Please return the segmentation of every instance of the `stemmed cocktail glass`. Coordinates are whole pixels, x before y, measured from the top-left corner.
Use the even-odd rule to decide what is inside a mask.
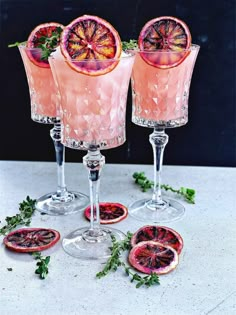
[[[44,124],[52,124],[55,126],[50,130],[50,135],[54,143],[56,155],[57,167],[57,173],[58,183],[56,192],[49,193],[37,199],[36,205],[36,209],[43,213],[54,215],[62,215],[74,213],[85,208],[89,201],[88,197],[81,193],[68,191],[65,183],[64,172],[64,158],[65,150],[63,145],[61,142],[61,124],[58,107],[59,100],[56,88],[50,67],[41,67],[32,62],[32,56],[36,56],[41,54],[41,50],[37,48],[28,48],[24,45],[20,45],[19,48],[24,65],[27,77],[29,87],[31,103],[31,117],[33,121]]]
[[[100,226],[99,195],[99,186],[101,170],[106,160],[99,150],[114,148],[123,144],[126,138],[125,131],[126,105],[127,95],[130,77],[134,58],[133,54],[114,60],[88,60],[78,61],[66,60],[62,56],[54,54],[49,60],[55,80],[57,83],[61,98],[62,136],[62,140],[63,144],[70,148],[82,150],[87,150],[87,155],[84,156],[83,163],[89,173],[90,197],[91,214],[90,225],[80,228],[66,236],[63,240],[63,248],[69,254],[75,257],[85,259],[102,259],[110,256],[111,239],[111,235],[115,236],[117,240],[123,239],[124,234],[120,231],[113,228]],[[118,63],[114,69],[104,74],[96,76],[81,73],[76,71],[76,67],[83,69],[103,69],[114,63]]]
[[[132,112],[132,122],[140,126],[145,127],[154,128],[154,132],[149,136],[149,140],[153,148],[154,158],[154,186],[152,198],[147,198],[133,202],[129,207],[129,213],[137,219],[148,222],[159,223],[173,221],[179,219],[185,212],[183,205],[176,201],[171,199],[163,198],[161,192],[161,173],[164,149],[168,141],[168,136],[165,132],[165,128],[172,128],[181,126],[186,124],[188,120],[188,100],[191,77],[199,49],[198,45],[193,45],[187,50],[182,50],[178,52],[158,50],[150,51],[138,51],[136,57],[131,78],[132,86],[133,105]],[[155,61],[181,60],[185,54],[187,56],[181,63],[174,67],[160,68],[155,66]]]

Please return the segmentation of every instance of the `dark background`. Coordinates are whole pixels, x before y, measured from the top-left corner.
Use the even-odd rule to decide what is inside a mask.
[[[194,71],[191,86],[189,102],[189,123],[184,127],[166,130],[170,137],[165,153],[164,164],[226,166],[236,166],[236,146],[235,57],[235,14],[236,8],[234,0],[215,1],[205,0],[167,0],[163,1],[151,0],[70,0],[58,1],[46,0],[33,1],[13,0],[2,0],[0,5],[1,85],[1,118],[0,129],[1,139],[0,160],[32,160],[55,161],[53,145],[49,135],[50,125],[41,125],[30,120],[30,104],[28,87],[22,62],[17,48],[6,48],[9,43],[26,40],[33,28],[39,24],[52,21],[59,22],[65,25],[75,18],[84,14],[91,14],[99,16],[109,21],[118,31],[122,40],[137,38],[142,27],[149,20],[158,16],[167,15],[175,16],[185,21],[191,30],[193,42],[201,47]],[[152,149],[147,138],[153,129],[140,127],[131,123],[131,94],[129,93],[127,112],[127,141],[123,146],[104,152],[108,163],[152,163]],[[66,154],[66,160],[80,162],[84,152],[75,150],[67,149]]]

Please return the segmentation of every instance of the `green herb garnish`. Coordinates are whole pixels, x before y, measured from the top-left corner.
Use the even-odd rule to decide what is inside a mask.
[[[56,49],[60,40],[60,36],[63,30],[61,27],[56,27],[54,31],[52,33],[50,37],[45,36],[41,36],[35,44],[35,47],[33,48],[39,48],[42,50],[41,59],[44,60],[48,60],[48,59],[52,52],[54,52]],[[9,48],[13,47],[17,47],[20,45],[28,43],[25,41],[23,42],[17,42],[8,45]]]
[[[138,49],[138,45],[137,40],[134,40],[132,39],[128,41],[122,41],[122,50],[124,51],[129,50],[133,50]]]
[[[124,268],[127,275],[132,277],[130,282],[137,281],[136,288],[138,288],[145,284],[146,287],[150,287],[153,285],[158,285],[160,284],[159,277],[156,273],[151,273],[150,275],[144,276],[142,276],[138,275],[140,274],[134,273],[130,271],[131,267],[128,267],[123,263]]]
[[[26,44],[26,41],[22,42],[16,42],[12,44],[10,44],[9,43],[8,48],[17,47],[21,45],[22,45]]]
[[[115,271],[119,268],[118,267],[122,265],[122,261],[120,259],[121,251],[124,251],[129,249],[130,247],[130,240],[132,236],[132,233],[128,232],[125,239],[119,242],[117,242],[116,238],[112,235],[111,234],[112,246],[110,249],[111,251],[111,257],[109,257],[107,262],[105,266],[102,271],[96,274],[96,277],[100,278],[105,276],[111,271]]]
[[[48,267],[50,260],[50,256],[43,257],[41,253],[39,252],[33,252],[32,255],[35,259],[39,261],[36,263],[37,269],[35,270],[35,274],[38,274],[40,278],[41,279],[45,279],[48,273],[49,273],[48,268]]]
[[[31,199],[28,195],[26,198],[26,199],[19,204],[19,211],[20,213],[10,217],[6,217],[5,220],[8,223],[0,229],[0,235],[4,235],[8,233],[15,228],[20,225],[24,225],[29,226],[31,222],[31,218],[35,210],[35,206],[36,200]]]
[[[171,185],[161,184],[161,188],[167,191],[172,191],[170,192],[176,193],[184,197],[185,200],[190,203],[194,204],[195,202],[195,190],[190,188],[180,187],[180,189],[175,189],[170,186]],[[150,189],[153,188],[154,184],[154,182],[150,180],[146,177],[144,172],[135,172],[133,175],[134,180],[135,178],[135,183],[139,185],[141,188],[143,192],[145,192]]]
[[[41,58],[43,60],[48,60],[48,59],[52,52],[54,52],[60,40],[60,36],[63,30],[61,27],[56,27],[55,31],[54,31],[50,37],[42,36],[39,38],[39,42],[37,46],[37,48],[38,48],[42,49],[42,53]]]
[[[141,276],[137,273],[133,272],[131,267],[126,265],[121,259],[120,257],[122,252],[126,251],[131,249],[131,246],[130,241],[133,233],[127,232],[125,239],[119,242],[116,239],[113,235],[111,235],[112,245],[111,249],[110,247],[111,252],[111,256],[106,263],[105,266],[102,271],[97,273],[96,276],[99,279],[105,276],[110,272],[112,271],[116,271],[119,267],[123,267],[126,275],[132,278],[129,280],[132,282],[136,281],[136,288],[138,288],[145,284],[146,288],[156,284],[160,284],[158,275],[156,273],[152,273],[149,275],[145,276]]]

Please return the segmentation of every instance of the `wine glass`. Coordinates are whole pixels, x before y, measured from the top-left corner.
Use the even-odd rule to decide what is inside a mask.
[[[32,58],[34,56],[41,55],[41,50],[37,48],[28,48],[24,45],[20,45],[19,48],[25,69],[29,88],[31,104],[31,117],[33,121],[44,124],[52,124],[55,126],[50,130],[50,135],[53,141],[55,149],[57,166],[57,188],[56,192],[47,193],[36,200],[36,209],[42,213],[45,213],[51,215],[64,215],[74,213],[85,208],[88,205],[89,201],[88,197],[80,192],[68,191],[65,183],[64,168],[64,160],[65,150],[63,145],[61,142],[61,124],[60,117],[58,113],[58,103],[59,99],[50,67],[41,67],[33,63]]]
[[[111,238],[111,234],[118,240],[123,239],[124,235],[122,232],[114,228],[100,226],[99,193],[99,189],[101,170],[105,163],[105,158],[99,150],[115,148],[123,144],[126,140],[125,127],[127,93],[133,64],[135,57],[133,53],[118,59],[95,61],[88,60],[80,61],[67,60],[62,57],[54,55],[49,58],[54,78],[57,83],[61,98],[62,136],[62,141],[64,145],[73,149],[86,150],[87,154],[83,158],[83,164],[87,169],[89,174],[90,200],[91,213],[90,226],[82,227],[72,232],[64,238],[62,244],[65,251],[72,256],[83,259],[104,259],[110,256]],[[114,62],[118,64],[113,70],[105,74],[96,76],[83,74],[73,69],[77,67],[81,68],[100,69],[105,68]]]
[[[132,122],[143,127],[154,128],[154,132],[149,136],[149,140],[153,148],[154,158],[154,185],[152,197],[139,200],[132,203],[129,207],[129,214],[138,220],[156,223],[161,223],[174,221],[182,217],[185,211],[184,206],[180,203],[172,199],[162,197],[161,188],[161,174],[164,149],[168,141],[168,136],[165,132],[166,128],[180,127],[186,124],[188,120],[188,101],[190,84],[193,70],[200,46],[193,45],[187,50],[178,52],[158,50],[152,51],[138,51],[133,68],[131,80],[133,104],[132,109]],[[174,67],[165,69],[159,68],[154,66],[155,60],[180,60],[185,53],[186,57],[181,63]],[[149,59],[152,64],[148,64]]]

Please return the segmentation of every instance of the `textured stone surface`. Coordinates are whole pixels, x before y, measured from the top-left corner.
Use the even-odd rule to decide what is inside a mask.
[[[178,231],[184,239],[184,246],[179,265],[175,271],[165,276],[160,276],[161,286],[136,289],[121,270],[97,281],[95,274],[103,267],[99,262],[83,261],[68,256],[63,250],[60,243],[43,253],[51,256],[50,272],[46,280],[41,280],[34,274],[35,262],[30,255],[10,252],[0,245],[0,315],[42,314],[117,315],[209,315],[231,315],[236,313],[236,293],[235,258],[236,246],[235,240],[236,218],[236,170],[231,168],[189,167],[165,166],[163,170],[163,182],[177,188],[183,185],[197,189],[196,205],[190,205],[182,201],[186,208],[186,213],[182,220],[166,225]],[[5,217],[13,215],[17,212],[19,203],[29,194],[34,199],[56,188],[56,163],[28,162],[1,162],[0,164],[0,218],[2,226]],[[101,201],[115,201],[126,205],[150,193],[143,193],[133,184],[132,175],[134,171],[145,171],[148,177],[152,178],[153,169],[151,165],[123,165],[105,164],[101,179]],[[81,213],[63,217],[42,216],[37,212],[33,218],[31,227],[51,227],[60,231],[62,237],[74,229],[88,224]],[[88,193],[87,173],[82,164],[67,163],[66,168],[66,180],[69,189],[78,190],[84,193]],[[150,222],[139,222],[130,217],[113,226],[124,231],[133,231]],[[0,242],[4,239],[0,235]],[[6,268],[13,268],[11,272]]]

